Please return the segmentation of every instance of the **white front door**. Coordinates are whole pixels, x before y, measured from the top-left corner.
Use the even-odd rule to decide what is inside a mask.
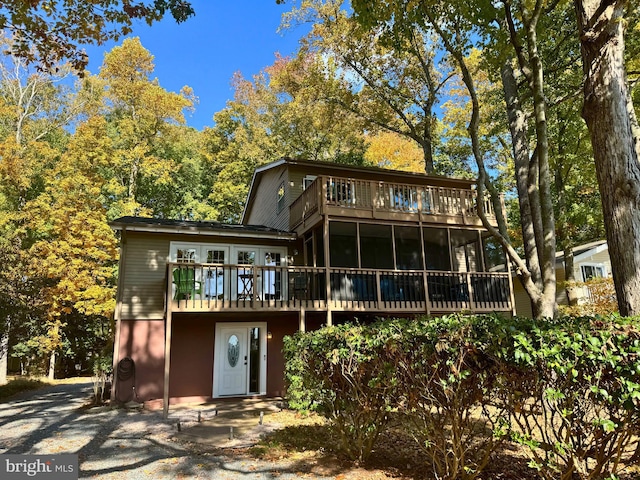
[[[266,323],[217,323],[216,328],[216,343],[214,353],[214,367],[213,396],[237,396],[266,393]]]
[[[229,328],[225,328],[221,330],[221,336],[219,344],[219,379],[218,378],[219,395],[244,395],[248,392],[246,388],[247,382],[247,369],[248,363],[247,348],[246,329]]]

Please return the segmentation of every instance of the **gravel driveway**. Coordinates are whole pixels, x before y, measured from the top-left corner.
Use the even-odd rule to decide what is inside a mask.
[[[207,479],[250,479],[335,478],[314,476],[304,473],[305,465],[294,462],[268,462],[245,456],[232,449],[222,449],[201,442],[195,443],[187,441],[188,437],[177,432],[176,421],[186,414],[172,411],[169,420],[164,420],[160,412],[119,409],[83,409],[91,395],[91,383],[58,385],[20,395],[0,405],[0,454],[38,454],[75,453],[79,455],[80,478],[117,479],[122,480],[147,478],[156,479],[192,478]],[[190,420],[182,418],[184,427],[188,430]]]

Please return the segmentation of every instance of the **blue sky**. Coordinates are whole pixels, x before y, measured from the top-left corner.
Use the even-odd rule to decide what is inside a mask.
[[[291,8],[291,4],[277,5],[275,0],[190,0],[197,14],[179,26],[170,16],[150,27],[143,23],[135,25],[131,36],[140,38],[142,45],[155,56],[155,75],[163,88],[177,92],[185,85],[189,85],[200,99],[194,113],[187,113],[187,123],[198,129],[213,125],[213,114],[225,107],[225,102],[233,96],[230,80],[235,71],[240,71],[247,78],[274,62],[276,52],[286,56],[296,52],[299,40],[305,34],[305,29],[300,27],[280,33],[276,32],[283,14]],[[103,46],[86,48],[90,58],[89,71],[94,74],[98,72],[104,54],[117,44],[111,43]]]

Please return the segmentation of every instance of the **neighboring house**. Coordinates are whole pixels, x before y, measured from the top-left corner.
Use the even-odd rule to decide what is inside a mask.
[[[585,282],[595,277],[611,277],[611,264],[606,239],[593,242],[572,248],[574,259],[574,277],[576,282]],[[565,288],[565,273],[564,252],[556,252],[556,283],[557,287],[556,298],[559,305],[568,305],[568,300]],[[517,315],[531,317],[532,313],[530,300],[518,278],[513,280],[515,302]],[[578,302],[589,296],[586,288],[578,290]]]
[[[476,195],[472,181],[362,167],[284,159],[259,168],[253,177],[241,225],[122,217],[111,224],[120,233],[122,243],[117,301],[114,367],[114,397],[127,401],[134,385],[137,401],[162,400],[166,410],[170,403],[234,396],[284,395],[283,336],[356,318],[365,321],[381,316],[410,316],[463,311],[486,312],[514,312],[511,276],[502,250],[483,227],[477,214]],[[119,373],[118,362],[127,356],[135,362],[135,377],[126,363]],[[490,222],[496,223],[489,201],[482,206]]]

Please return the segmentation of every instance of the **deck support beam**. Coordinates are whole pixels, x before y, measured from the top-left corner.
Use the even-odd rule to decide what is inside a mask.
[[[169,408],[169,390],[170,368],[171,345],[172,323],[171,292],[171,282],[168,282],[167,291],[167,300],[165,329],[164,368],[164,381],[163,388],[164,386],[163,399],[163,417],[164,419],[168,418]]]

